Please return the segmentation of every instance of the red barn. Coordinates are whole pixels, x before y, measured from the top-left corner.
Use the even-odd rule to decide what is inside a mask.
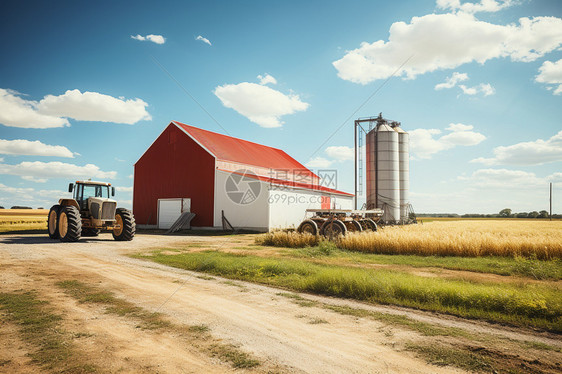
[[[351,209],[353,198],[351,194],[322,186],[318,176],[281,150],[172,121],[134,165],[133,210],[138,227],[168,228],[185,209],[196,214],[191,224],[196,227],[222,227],[222,213],[234,227],[265,231],[275,228],[296,227],[304,219],[306,208],[330,208]]]

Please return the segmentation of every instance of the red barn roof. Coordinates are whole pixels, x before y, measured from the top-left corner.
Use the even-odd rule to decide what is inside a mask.
[[[238,164],[246,165],[249,169],[257,174],[255,178],[272,184],[290,186],[296,188],[315,190],[330,193],[334,193],[349,196],[354,196],[348,193],[325,187],[320,185],[320,178],[306,167],[290,156],[282,150],[233,137],[205,130],[178,122],[173,120],[168,127],[174,125],[197,143],[219,162],[214,166],[218,169],[229,172],[236,172],[241,168],[232,166]]]
[[[277,170],[306,170],[313,174],[303,165],[290,156],[282,150],[221,134],[205,130],[191,126],[175,121],[172,122],[189,135],[219,160],[233,162]]]

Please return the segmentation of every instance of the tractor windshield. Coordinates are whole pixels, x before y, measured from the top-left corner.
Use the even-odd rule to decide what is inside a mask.
[[[109,198],[109,188],[108,186],[96,185],[84,185],[83,190],[83,194],[82,196],[83,200],[87,200],[90,197],[92,197]]]

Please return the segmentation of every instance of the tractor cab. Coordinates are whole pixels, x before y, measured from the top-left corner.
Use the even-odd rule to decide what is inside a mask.
[[[73,197],[79,205],[81,211],[86,211],[90,209],[89,199],[92,198],[99,201],[108,201],[111,197],[115,196],[115,187],[111,187],[111,183],[88,181],[76,181],[76,184],[70,183],[69,186],[69,192],[73,192]]]

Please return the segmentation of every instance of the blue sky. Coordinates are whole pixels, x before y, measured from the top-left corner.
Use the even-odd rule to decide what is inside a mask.
[[[399,121],[411,135],[411,201],[416,212],[492,213],[506,207],[519,211],[548,209],[548,182],[554,182],[554,212],[562,213],[562,2],[554,0],[485,1],[430,0],[424,1],[341,1],[143,2],[55,2],[5,1],[0,4],[0,205],[50,206],[74,178],[106,179],[118,187],[118,201],[130,207],[133,164],[172,119],[282,149],[311,168],[337,168],[339,189],[353,191],[353,118],[382,115]],[[388,82],[349,120],[345,120],[389,78]],[[192,100],[179,85],[197,100]]]

